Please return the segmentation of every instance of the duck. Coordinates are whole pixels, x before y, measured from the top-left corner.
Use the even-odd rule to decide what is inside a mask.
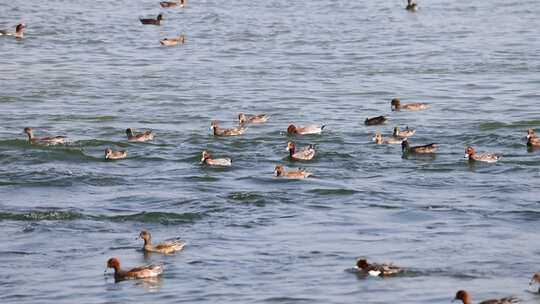
[[[168,1],[166,1],[160,2],[160,6],[164,8],[169,8],[178,6],[182,8],[185,6],[185,0],[179,0],[174,2]]]
[[[383,144],[401,144],[403,140],[401,138],[391,137],[385,140],[383,138],[381,133],[376,133],[375,138],[374,136],[372,140],[378,145]]]
[[[283,177],[291,179],[304,179],[314,174],[311,174],[313,173],[307,172],[303,169],[298,169],[295,171],[288,171],[287,173],[282,165],[277,165],[274,171],[277,177]]]
[[[179,35],[178,37],[174,38],[165,38],[161,40],[160,39],[160,44],[166,46],[173,46],[186,43],[185,42],[185,36],[183,35]]]
[[[501,157],[501,156],[495,154],[485,153],[478,155],[473,147],[470,146],[465,149],[465,158],[467,158],[471,161],[478,161],[490,163],[494,163],[498,161]]]
[[[202,153],[201,164],[205,164],[211,166],[227,166],[227,167],[232,165],[232,161],[230,158],[226,158],[212,159],[210,154],[208,151],[204,150]]]
[[[220,129],[218,120],[214,120],[211,124],[211,128],[213,131],[213,135],[216,136],[223,137],[232,136],[243,135],[245,131],[247,129],[241,126],[235,128],[225,129]]]
[[[28,141],[31,143],[39,143],[58,144],[62,144],[66,143],[66,137],[64,136],[55,136],[39,138],[34,137],[33,133],[33,129],[29,127],[24,128],[24,133],[26,133],[28,137]]]
[[[105,159],[108,160],[117,160],[126,158],[128,153],[126,153],[128,152],[123,150],[119,151],[113,151],[112,149],[108,148],[106,148],[105,151]]]
[[[421,103],[417,103],[401,104],[400,99],[396,98],[395,98],[391,100],[391,109],[394,110],[398,111],[402,109],[405,110],[409,110],[414,111],[427,109],[427,104]]]
[[[533,285],[535,283],[540,283],[540,272],[538,272],[534,274],[529,283],[529,285]],[[538,291],[540,294],[540,289]]]
[[[287,129],[287,133],[290,135],[298,134],[299,135],[321,134],[323,130],[325,127],[325,125],[320,126],[318,125],[309,125],[302,127],[297,127],[293,124],[290,124]]]
[[[514,297],[505,297],[507,298],[485,300],[479,303],[480,304],[508,304],[519,303],[519,299],[518,299]],[[463,304],[472,304],[472,302],[471,297],[467,291],[463,290],[459,290],[456,294],[454,299],[452,302],[454,301],[461,300]]]
[[[116,281],[120,281],[130,279],[141,279],[157,277],[163,273],[163,266],[154,264],[133,268],[129,270],[123,270],[120,265],[120,262],[118,258],[110,258],[107,262],[107,268],[114,268],[114,276]]]
[[[140,22],[144,25],[159,25],[161,24],[161,20],[163,20],[163,16],[161,13],[155,18],[157,19],[149,18],[139,18]]]
[[[132,129],[131,128],[127,128],[126,130],[126,134],[128,139],[128,141],[133,141],[142,142],[149,141],[154,139],[154,133],[151,131],[146,131],[143,133],[134,134]]]
[[[0,30],[0,36],[12,36],[16,38],[17,39],[23,39],[24,37],[24,32],[26,27],[24,23],[21,23],[16,26],[15,31],[14,33],[8,32],[8,30]]]
[[[384,124],[388,121],[388,118],[384,116],[381,115],[376,117],[366,118],[365,122],[364,123],[369,126],[375,125],[379,125]]]
[[[527,146],[532,147],[540,147],[540,138],[537,137],[534,129],[530,128],[529,130],[528,128],[527,142]]]
[[[404,138],[401,144],[402,146],[402,153],[420,154],[435,153],[438,147],[435,143],[419,146],[415,146],[411,147],[408,142],[408,138]]]
[[[315,157],[316,153],[316,149],[315,151],[313,144],[298,151],[296,150],[296,146],[294,142],[288,142],[287,147],[287,151],[289,152],[289,156],[292,160],[305,161],[311,160]]]
[[[393,136],[396,137],[402,138],[406,138],[410,137],[414,135],[416,131],[415,129],[409,129],[408,125],[404,130],[400,130],[400,128],[396,126],[393,131]]]
[[[141,231],[139,236],[144,242],[143,250],[146,252],[153,252],[167,254],[183,250],[185,246],[185,242],[180,240],[169,241],[160,243],[156,245],[152,245],[151,235],[147,230]]]
[[[357,271],[367,275],[376,276],[389,276],[396,275],[405,271],[403,268],[390,264],[377,264],[373,263],[373,264],[368,263],[367,259],[363,258],[358,259],[355,267],[354,267]]]
[[[413,11],[413,12],[418,10],[418,6],[417,3],[412,2],[412,0],[407,0],[408,3],[406,7],[406,10]]]
[[[251,123],[252,124],[261,124],[267,122],[269,118],[269,116],[265,114],[253,115],[247,115],[241,112],[238,116],[239,124],[242,125]]]

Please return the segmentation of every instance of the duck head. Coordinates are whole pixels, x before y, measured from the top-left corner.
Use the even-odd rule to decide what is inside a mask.
[[[372,138],[373,141],[377,144],[381,144],[383,141],[381,133],[377,133],[376,132],[375,137]]]
[[[367,261],[367,259],[363,258],[360,259],[359,258],[356,264],[356,266],[360,269],[364,269],[368,267],[369,265]]]
[[[402,150],[402,152],[405,152],[409,147],[408,139],[406,138],[404,139],[403,140],[401,144]]]
[[[471,299],[470,296],[467,292],[463,290],[459,290],[456,294],[454,299],[453,300],[453,301],[460,300],[464,303],[467,304],[471,303]]]
[[[536,137],[535,130],[531,128],[529,128],[528,131],[527,139],[534,138]]]
[[[393,136],[397,136],[395,137],[399,136],[400,129],[398,129],[400,128],[396,126],[393,130]]]
[[[120,263],[118,259],[116,258],[110,258],[107,262],[107,268],[112,268],[116,271],[115,272],[119,270],[120,268]]]
[[[540,272],[539,272],[535,274],[534,274],[529,283],[529,285],[531,285],[535,283],[540,283]]]
[[[202,152],[201,163],[205,163],[206,161],[206,160],[210,159],[211,155],[210,157],[210,153],[205,150]]]
[[[290,124],[287,129],[287,133],[290,134],[295,134],[297,133],[297,129],[294,124]]]
[[[157,17],[156,19],[159,21],[163,20],[163,15],[160,13]]]
[[[476,152],[474,148],[470,146],[468,146],[465,150],[465,156],[463,157],[468,158],[471,156],[475,155]]]
[[[400,99],[396,98],[395,98],[391,100],[391,108],[397,110],[399,109],[401,105],[400,104]],[[409,1],[410,3],[410,0]]]
[[[132,137],[133,136],[133,132],[131,128],[127,128],[125,132],[127,133],[125,134],[129,137]]]
[[[145,244],[149,243],[151,239],[151,235],[148,231],[144,230],[140,232],[139,237],[140,238],[144,240]]]
[[[105,158],[106,158],[112,154],[112,150],[113,149],[107,148],[105,150]]]
[[[238,117],[239,122],[240,124],[244,124],[246,121],[247,123],[247,121],[246,117],[244,113],[240,113]]]
[[[286,150],[289,152],[291,156],[295,153],[296,146],[294,142],[288,142]]]
[[[26,28],[24,23],[21,23],[16,26],[16,35],[18,38],[22,38],[24,36],[24,32],[25,28]]]
[[[282,176],[284,172],[284,167],[282,165],[278,165],[276,166],[274,171],[277,177]]]

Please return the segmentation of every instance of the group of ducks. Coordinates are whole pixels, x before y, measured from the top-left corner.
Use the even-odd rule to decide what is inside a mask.
[[[182,34],[177,37],[171,38],[165,38],[159,41],[163,46],[173,46],[185,43],[185,35]],[[163,8],[174,8],[178,7],[180,8],[184,8],[186,4],[186,0],[178,0],[176,1],[168,1],[160,2],[160,6]],[[157,25],[157,26],[161,25],[161,21],[163,20],[163,14],[159,13],[156,18],[139,18],[140,22],[144,25]]]
[[[406,272],[406,269],[392,264],[384,264],[368,263],[367,258],[359,258],[356,264],[353,268],[353,271],[366,276],[374,276],[387,277],[401,274]],[[506,304],[519,303],[519,299],[515,297],[507,297],[499,299],[491,299],[480,302],[479,304]],[[472,300],[470,294],[464,290],[460,290],[456,292],[454,300],[452,301],[461,300],[463,304],[472,304]],[[540,271],[539,273],[534,274],[529,283],[529,285],[533,285],[535,283],[540,283]],[[538,291],[540,294],[540,287]]]

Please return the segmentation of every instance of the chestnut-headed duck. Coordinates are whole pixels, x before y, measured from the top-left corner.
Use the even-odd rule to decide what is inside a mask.
[[[240,125],[249,124],[261,124],[267,122],[269,118],[269,116],[265,114],[253,115],[249,115],[242,113],[240,113],[238,117],[239,123]]]
[[[388,118],[384,116],[381,115],[376,117],[366,118],[365,122],[364,123],[369,126],[375,125],[379,125],[384,124],[388,121]]]
[[[470,146],[465,149],[465,158],[467,158],[472,161],[479,161],[491,163],[497,162],[501,157],[500,155],[492,154],[489,153],[477,154],[474,148]]]
[[[285,171],[284,167],[281,165],[277,165],[274,171],[277,177],[283,177],[291,179],[303,179],[308,177],[312,175],[312,174],[313,173],[307,172],[303,169],[298,169],[295,171]]]
[[[169,254],[174,252],[183,250],[185,243],[184,241],[178,240],[163,242],[156,245],[152,245],[151,234],[147,231],[141,231],[139,237],[144,240],[144,245],[143,250],[146,252],[154,252],[166,254]]]
[[[24,38],[24,34],[25,28],[26,28],[24,23],[21,23],[16,26],[15,31],[14,33],[10,32],[6,30],[0,30],[0,36],[12,36],[16,38],[17,39],[22,39]]]
[[[407,138],[404,138],[401,144],[402,146],[402,153],[420,154],[435,153],[438,147],[435,143],[419,146],[410,146]]]
[[[166,46],[173,46],[186,43],[185,42],[185,36],[183,35],[179,35],[178,37],[174,38],[167,38],[160,40],[160,44]]]
[[[403,140],[403,139],[395,137],[391,137],[387,139],[383,139],[383,137],[381,133],[376,133],[375,138],[374,136],[372,140],[378,145],[383,144],[401,144]]]
[[[316,153],[316,149],[315,151],[313,144],[298,151],[296,150],[296,146],[294,142],[288,142],[287,147],[287,151],[289,152],[289,156],[292,160],[305,161],[311,160],[315,157]]]
[[[55,136],[38,138],[34,137],[32,128],[27,127],[24,129],[24,133],[26,133],[28,137],[29,142],[32,143],[39,143],[58,144],[62,144],[66,142],[66,137],[64,136]]]
[[[211,122],[211,128],[213,131],[213,135],[216,136],[222,137],[231,136],[235,136],[244,134],[246,128],[240,126],[235,128],[223,129],[222,130],[219,126],[219,122],[215,120]]]
[[[186,2],[185,0],[179,0],[177,1],[172,2],[170,1],[166,1],[160,2],[161,7],[165,8],[169,8],[178,6],[182,8],[185,6]]]
[[[540,272],[538,272],[534,274],[529,283],[529,285],[533,285],[535,283],[540,283]],[[540,287],[538,291],[540,294]]]
[[[402,268],[391,264],[377,264],[373,263],[371,264],[366,261],[368,260],[364,258],[360,258],[357,262],[355,267],[354,267],[357,271],[367,275],[376,276],[390,276],[395,275],[406,271]]]
[[[116,281],[131,279],[140,279],[156,277],[163,273],[163,267],[160,265],[150,265],[138,267],[129,270],[125,270],[121,269],[120,262],[118,258],[110,258],[107,262],[107,268],[114,268],[114,276]]]
[[[514,297],[505,297],[507,298],[485,300],[479,303],[480,304],[508,304],[519,303],[519,299],[518,299]],[[456,293],[455,297],[452,302],[455,301],[461,300],[463,304],[472,304],[471,296],[464,290],[460,290]]]
[[[414,135],[416,131],[415,129],[409,129],[408,125],[404,130],[400,130],[400,128],[396,126],[393,131],[393,135],[394,137],[405,138],[410,137]]]
[[[128,154],[127,151],[122,150],[120,151],[113,151],[112,149],[108,148],[106,148],[105,151],[105,159],[108,160],[117,160],[126,158]]]
[[[212,159],[210,153],[205,150],[202,153],[201,164],[205,164],[211,166],[231,166],[232,162],[230,158],[226,158]]]
[[[318,125],[310,125],[302,127],[297,127],[293,124],[290,124],[287,129],[287,133],[291,135],[295,134],[302,135],[321,134],[323,130],[325,127],[325,125],[320,126]]]
[[[534,129],[530,128],[531,129],[528,129],[527,141],[527,145],[531,147],[533,146],[538,147],[540,147],[540,138],[537,137]]]
[[[131,128],[127,128],[129,129],[126,129],[126,134],[129,142],[130,141],[144,142],[146,141],[153,140],[154,138],[154,133],[151,132],[153,131],[146,131],[143,133],[134,134],[132,129]]]
[[[423,103],[417,103],[401,104],[400,99],[396,98],[395,98],[391,100],[391,106],[392,110],[396,110],[398,111],[402,109],[405,110],[410,110],[414,111],[427,109],[427,105]]]
[[[160,25],[161,21],[162,19],[163,21],[163,16],[161,13],[155,18],[157,19],[149,18],[139,18],[140,22],[145,25]]]
[[[408,3],[406,7],[406,10],[413,11],[413,12],[418,10],[418,6],[417,3],[412,2],[412,0],[407,0]]]

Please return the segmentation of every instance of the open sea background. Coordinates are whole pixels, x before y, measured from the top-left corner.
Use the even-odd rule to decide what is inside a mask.
[[[27,24],[26,40],[0,37],[0,268],[0,302],[5,303],[409,303],[449,303],[458,289],[467,289],[476,300],[516,294],[526,303],[539,303],[540,295],[532,293],[527,280],[539,269],[540,151],[528,151],[525,145],[526,128],[540,128],[540,7],[537,0],[420,1],[420,10],[416,14],[405,11],[405,1],[287,1],[283,0],[189,1],[185,9],[161,9],[156,1],[10,0],[0,5],[0,27],[13,29],[20,20]],[[402,158],[399,146],[377,146],[370,141],[376,130],[388,135],[396,125],[418,128],[411,144],[440,143],[440,152],[434,157]],[[319,153],[315,161],[303,164],[287,161],[285,128],[292,122],[300,124],[326,123],[324,135],[295,138],[299,146],[316,143]],[[109,257],[119,257],[125,267],[163,262],[166,273],[156,282],[129,281],[115,284],[111,276],[102,274]],[[243,137],[213,138],[209,121],[219,119],[225,128],[234,125],[239,112],[272,114],[268,124],[250,127]],[[376,262],[390,262],[410,268],[408,275],[392,278],[364,278],[348,271],[360,255]],[[143,255],[137,233],[147,228],[156,240],[180,237],[188,241],[185,251],[174,255]],[[68,135],[71,144],[63,146],[29,145],[22,130],[32,126],[37,136]],[[302,181],[281,180],[272,175],[275,164],[312,170],[316,177]],[[463,157],[466,145],[473,145],[481,152],[503,153],[500,163],[470,165]],[[213,169],[199,166],[202,149],[234,159],[231,169]],[[418,112],[390,112],[390,100],[398,96],[405,102],[428,102],[431,108]],[[154,130],[157,139],[147,143],[127,143],[124,129]],[[128,149],[129,159],[105,163],[104,148]],[[178,47],[161,47],[158,40],[184,33],[188,43]],[[366,116],[390,115],[390,124],[380,127],[363,126]],[[163,26],[142,26],[137,17],[153,17],[163,11]]]

